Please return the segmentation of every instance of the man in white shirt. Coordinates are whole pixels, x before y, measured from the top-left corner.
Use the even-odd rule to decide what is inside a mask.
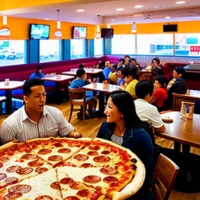
[[[46,100],[46,93],[44,87],[44,81],[39,79],[35,78],[34,79],[30,79],[25,82],[23,88],[24,99],[25,105],[21,108],[16,111],[6,119],[4,121],[2,125],[0,134],[1,142],[4,144],[14,140],[19,140],[19,142],[24,142],[24,141],[36,138],[43,138],[52,136],[56,137],[57,136],[65,136],[77,138],[82,137],[81,133],[76,132],[73,127],[64,117],[61,111],[54,107],[49,106],[45,106]]]
[[[139,98],[134,101],[136,110],[137,113],[139,118],[143,121],[146,121],[153,126],[155,131],[158,132],[165,132],[166,128],[156,107],[148,103],[150,101],[152,92],[153,92],[153,83],[149,80],[141,80],[143,81],[138,82],[135,88],[136,96]]]

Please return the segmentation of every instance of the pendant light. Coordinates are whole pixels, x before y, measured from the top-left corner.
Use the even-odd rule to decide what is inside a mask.
[[[61,22],[59,20],[59,11],[61,10],[57,10],[58,15],[57,28],[57,29],[54,34],[55,39],[62,39],[62,35],[61,26]]]
[[[99,19],[100,15],[96,15],[98,16],[98,22],[96,36],[95,34],[96,39],[99,39],[101,36],[100,32]]]
[[[7,25],[7,16],[3,16],[3,25],[0,29],[0,39],[4,40],[11,39],[11,33],[9,27]]]

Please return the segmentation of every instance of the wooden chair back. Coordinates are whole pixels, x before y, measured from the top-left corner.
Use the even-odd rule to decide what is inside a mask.
[[[180,94],[174,93],[172,94],[173,96],[173,103],[172,110],[175,111],[180,111],[181,106],[181,102],[183,101],[196,103],[194,102],[196,101],[200,101],[200,97],[196,97],[184,94]]]
[[[151,188],[155,196],[156,200],[167,200],[169,197],[173,186],[178,172],[179,171],[179,167],[171,160],[165,156],[161,154],[160,154],[159,158],[158,158],[156,166],[154,171],[152,180],[151,184]]]

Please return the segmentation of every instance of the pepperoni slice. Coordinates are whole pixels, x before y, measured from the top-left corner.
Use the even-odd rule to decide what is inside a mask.
[[[16,173],[22,175],[28,174],[32,173],[33,169],[29,167],[24,167],[26,168],[21,168],[17,169]]]
[[[23,184],[19,184],[17,185],[16,185],[12,187],[11,186],[8,190],[9,193],[19,193],[24,194],[22,193],[27,193],[32,189],[30,185]]]
[[[91,194],[90,190],[88,189],[84,189],[79,191],[78,191],[76,195],[84,198],[84,197],[87,198],[88,197],[89,198]]]
[[[48,161],[59,161],[63,160],[63,157],[58,155],[53,155],[55,156],[50,156],[48,159]]]
[[[43,174],[41,173],[48,171],[48,168],[44,167],[39,167],[35,169],[35,172],[39,174]]]
[[[56,147],[62,147],[64,146],[60,143],[59,143],[52,144]]]
[[[73,157],[73,158],[79,161],[85,161],[89,159],[89,156],[88,156],[84,154],[78,154]]]
[[[89,149],[92,150],[99,150],[101,148],[98,146],[89,146]]]
[[[95,151],[90,151],[86,154],[90,156],[95,156],[99,155],[99,153]]]
[[[0,168],[2,168],[3,167],[3,163],[0,163]]]
[[[5,178],[5,182],[8,184],[14,184],[18,182],[18,178],[14,177],[10,177],[6,179]]]
[[[22,167],[18,165],[14,165],[9,167],[6,169],[6,172],[11,173],[15,172],[20,168]]]
[[[69,196],[64,199],[65,200],[80,200],[78,197],[74,196]]]
[[[52,188],[56,190],[60,190],[61,189],[59,183],[58,182],[54,182],[50,185],[51,187]]]
[[[104,163],[105,162],[109,162],[110,161],[110,157],[108,156],[97,156],[92,159],[96,162],[100,162]]]
[[[20,197],[22,197],[22,194],[20,193],[8,193],[8,194],[4,196],[4,200],[14,200]]]
[[[64,153],[62,154],[69,153],[72,151],[68,148],[61,148],[63,149],[59,149],[58,152],[59,153]]]
[[[37,200],[53,200],[53,198],[48,195],[44,195],[40,196],[34,199]]]
[[[36,160],[28,162],[28,166],[33,167],[40,167],[45,163],[40,161],[42,160],[40,160],[36,159]]]
[[[70,188],[76,190],[80,190],[85,188],[86,186],[81,182],[75,182],[71,184],[70,183]]]
[[[1,156],[0,161],[5,162],[9,160],[10,159],[6,157],[2,157]]]
[[[89,163],[83,163],[81,166],[81,167],[86,168],[93,167],[93,165]]]
[[[112,182],[117,182],[119,180],[115,177],[111,176],[108,176],[104,178],[103,181],[108,184]]]
[[[33,160],[37,158],[37,155],[33,154],[26,154],[22,156],[21,159],[28,160]]]
[[[119,173],[119,172],[116,168],[112,167],[103,167],[105,168],[101,168],[100,171],[102,173],[108,175],[114,175]]]
[[[85,182],[90,183],[97,183],[101,181],[101,178],[98,176],[92,175],[90,175],[83,178],[84,183]]]
[[[0,173],[0,180],[2,180],[6,178],[8,176],[4,173]]]
[[[69,184],[69,185],[74,183],[74,180],[71,178],[64,178],[60,180],[60,183],[63,184]]]
[[[43,155],[49,154],[53,151],[50,149],[42,149],[38,151],[38,154]]]
[[[100,153],[106,155],[111,153],[109,152],[111,151],[106,150],[105,150]]]

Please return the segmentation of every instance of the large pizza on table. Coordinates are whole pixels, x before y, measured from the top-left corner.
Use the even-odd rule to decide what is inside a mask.
[[[65,138],[45,138],[30,140],[23,143],[18,143],[12,142],[0,147],[0,200],[13,200],[17,199],[24,200],[90,200],[125,199],[131,196],[137,192],[143,184],[145,176],[145,170],[144,166],[138,157],[133,152],[107,140],[97,138],[93,140],[88,138],[75,139]]]

